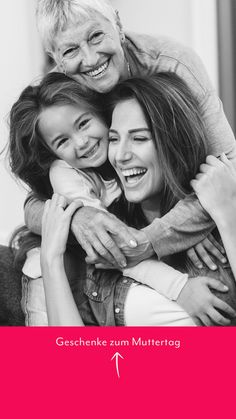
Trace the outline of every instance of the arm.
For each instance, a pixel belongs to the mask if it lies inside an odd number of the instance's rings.
[[[64,326],[82,326],[83,322],[77,308],[65,273],[63,257],[66,248],[66,244],[68,236],[71,218],[75,210],[78,208],[79,202],[70,204],[65,211],[64,209],[66,202],[64,198],[55,194],[51,200],[46,202],[43,216],[42,227],[41,263],[45,292],[47,310],[49,325]]]
[[[160,261],[155,258],[151,258],[141,262],[131,268],[127,268],[123,270],[123,275],[130,277],[143,284],[148,286],[153,289],[170,299],[176,301],[180,293],[188,280],[188,275],[180,272],[168,265]]]
[[[203,209],[195,196],[191,195],[183,200],[179,201],[172,210],[167,213],[164,217],[155,219],[151,224],[143,229],[143,230],[159,258],[186,250],[203,240],[211,231],[214,227],[214,223],[209,216]]]
[[[80,200],[85,205],[89,205],[95,208],[105,211],[105,209],[95,192],[96,189],[89,179],[80,175],[71,167],[61,160],[56,160],[53,164],[50,170],[50,179],[54,192],[66,197],[69,202]],[[31,232],[41,235],[42,219],[45,201],[41,200],[36,193],[30,192],[27,197],[24,205],[25,219],[25,223]]]
[[[45,201],[40,200],[35,193],[31,192],[30,192],[27,197],[24,205],[24,209],[25,223],[29,230],[36,234],[41,235],[42,224],[42,220],[45,202]]]
[[[83,203],[84,206],[89,206],[101,210],[106,211],[105,205],[101,200],[101,192],[103,185],[100,179],[96,174],[91,172],[91,174],[84,172],[81,170],[77,170],[70,166],[63,160],[56,160],[52,163],[49,174],[51,185],[53,189],[53,192],[65,197],[68,203],[79,200]]]
[[[136,242],[128,227],[114,216],[108,213],[98,198],[99,194],[98,188],[95,182],[87,176],[80,175],[72,168],[62,161],[57,161],[59,164],[55,162],[50,173],[50,178],[54,189],[67,197],[69,202],[78,200],[84,203],[84,205],[92,205],[89,207],[85,207],[74,214],[71,225],[71,229],[75,237],[87,254],[92,264],[99,260],[107,261],[108,263],[122,267],[126,266],[126,259],[119,247],[110,233],[112,234],[129,248],[136,247]],[[42,217],[44,206],[44,201],[39,200],[36,194],[30,193],[25,203],[25,223],[30,230],[37,234],[41,234]]]
[[[226,156],[222,155],[220,160],[212,156],[208,156],[206,160],[206,164],[201,165],[200,172],[191,183],[201,203],[215,221],[219,231],[235,278],[236,278],[236,260],[235,256],[236,246],[236,171],[232,163],[228,160]]]
[[[117,264],[121,268],[126,266],[126,259],[115,240],[112,239],[114,235],[118,242],[125,243],[128,248],[135,245],[135,240],[127,226],[114,216],[108,213],[101,198],[105,186],[101,179],[93,172],[79,171],[74,169],[65,162],[61,160],[55,160],[50,169],[50,179],[54,192],[64,196],[70,202],[80,200],[84,206],[81,210],[77,212],[73,218],[71,228],[76,238],[87,254],[90,263],[94,263],[98,260],[99,256],[108,261],[112,265]],[[120,195],[120,190],[117,185],[115,192],[115,197]]]

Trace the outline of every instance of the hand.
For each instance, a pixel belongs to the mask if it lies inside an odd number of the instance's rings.
[[[77,211],[72,221],[72,230],[76,238],[87,254],[87,262],[94,264],[101,263],[101,260],[107,262],[114,267],[124,268],[127,264],[123,251],[119,247],[128,248],[135,248],[137,245],[136,240],[132,233],[130,228],[113,215],[107,212],[90,207],[84,207]]]
[[[66,204],[66,200],[64,197],[57,194],[54,194],[51,200],[46,201],[44,209],[43,217],[42,222],[42,236],[41,253],[42,259],[49,261],[50,263],[54,258],[63,256],[66,249],[66,245],[68,237],[70,227],[71,219],[74,213],[77,209],[83,205],[80,201],[72,202],[65,210]]]
[[[201,242],[188,250],[187,255],[194,265],[199,269],[203,269],[203,262],[210,270],[216,270],[217,266],[210,257],[211,254],[218,260],[222,263],[228,262],[225,256],[225,251],[223,247],[216,240],[211,234]]]
[[[126,257],[127,265],[126,267],[131,267],[136,265],[142,261],[151,257],[154,255],[154,251],[152,245],[148,239],[145,233],[141,230],[137,230],[131,227],[127,227],[136,241],[137,245],[135,248],[131,248],[125,244],[123,240],[122,242],[119,237],[112,236],[117,245]],[[95,265],[97,269],[116,269],[120,270],[121,268],[117,263],[109,264],[105,259],[100,257],[101,258],[97,258]],[[85,261],[88,263],[93,263],[88,256]]]
[[[199,277],[195,278],[190,278],[185,285],[180,294],[177,300],[178,304],[183,307],[188,314],[195,319],[196,317],[196,324],[200,322],[205,325],[208,326],[216,324],[221,325],[229,325],[231,321],[228,317],[232,318],[236,317],[236,312],[226,303],[214,295],[210,290],[213,289],[223,293],[228,291],[228,287],[218,280],[213,278],[205,277]],[[228,316],[226,317],[217,310],[219,310]]]
[[[215,222],[226,214],[226,212],[235,212],[236,202],[236,171],[233,165],[223,153],[219,159],[213,156],[208,156],[206,160],[206,164],[202,164],[200,167],[200,172],[196,177],[196,179],[191,181],[191,185],[204,209],[208,212]]]

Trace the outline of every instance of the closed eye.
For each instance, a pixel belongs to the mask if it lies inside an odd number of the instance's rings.
[[[90,121],[90,119],[88,118],[83,120],[78,124],[78,128],[80,129],[86,126]]]
[[[145,142],[151,140],[151,138],[144,136],[134,136],[133,139],[134,141],[141,142]]]
[[[94,32],[90,37],[89,40],[90,42],[95,44],[101,42],[104,36],[104,33],[101,31],[96,31],[98,32]]]
[[[108,141],[111,143],[117,142],[118,141],[118,137],[112,136],[111,135],[108,137]]]
[[[57,141],[56,145],[56,149],[57,149],[64,145],[68,142],[69,138],[65,137],[66,138],[61,138],[61,139]]]
[[[70,48],[69,48],[62,53],[63,57],[68,57],[72,56],[76,53],[79,48],[79,46],[75,46]]]

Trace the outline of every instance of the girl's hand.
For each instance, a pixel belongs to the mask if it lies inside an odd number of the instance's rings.
[[[51,200],[47,200],[45,205],[42,222],[42,234],[41,255],[43,259],[49,262],[58,257],[63,256],[66,249],[66,245],[70,228],[71,219],[75,211],[83,205],[80,201],[72,202],[66,209],[66,200],[64,197],[57,194],[54,194]]]
[[[225,252],[224,247],[220,245],[211,234],[201,242],[188,250],[187,254],[189,258],[195,266],[199,269],[203,269],[203,263],[210,269],[214,271],[218,268],[209,255],[213,256],[222,263],[228,262],[225,256]]]
[[[187,282],[180,294],[177,300],[177,303],[184,308],[187,313],[192,317],[197,319],[196,323],[200,323],[207,326],[219,324],[223,326],[230,325],[231,321],[230,319],[236,317],[236,312],[226,303],[214,295],[211,291],[212,288],[223,293],[228,291],[228,287],[218,280],[213,278],[205,277],[198,277],[196,278],[190,278]]]
[[[213,156],[208,156],[205,164],[200,165],[200,172],[195,179],[191,181],[191,185],[197,196],[201,204],[214,220],[215,222],[222,217],[223,217],[226,212],[232,212],[232,205],[236,206],[236,171],[233,165],[223,153],[219,159]]]

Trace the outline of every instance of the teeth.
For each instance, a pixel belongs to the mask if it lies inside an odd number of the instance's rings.
[[[100,75],[101,75],[101,73],[105,72],[106,68],[107,69],[109,63],[108,61],[102,65],[95,70],[87,72],[85,74],[91,77],[96,77]]]
[[[89,151],[89,152],[82,156],[82,157],[86,158],[90,157],[97,151],[98,147],[98,143],[92,148],[93,149]]]
[[[147,169],[141,168],[134,168],[130,169],[122,170],[122,173],[124,177],[127,177],[141,174],[146,173]]]

